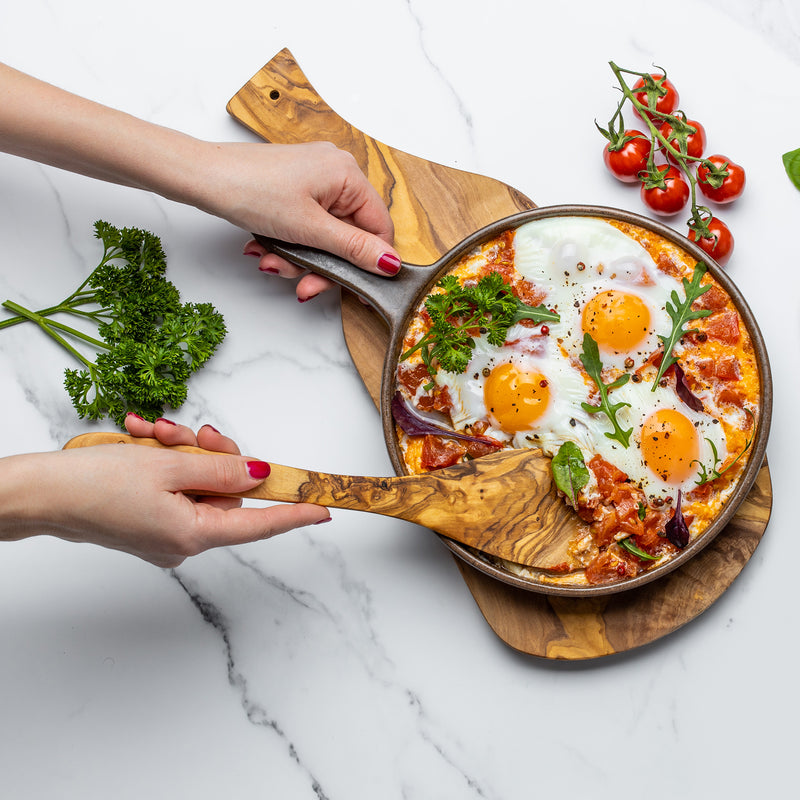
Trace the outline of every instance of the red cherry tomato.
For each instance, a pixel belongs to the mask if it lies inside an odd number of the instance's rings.
[[[641,193],[642,200],[654,213],[664,216],[669,216],[680,212],[685,206],[689,199],[690,193],[690,187],[677,168],[666,165],[662,165],[656,168],[663,174],[663,187],[657,187],[647,188],[646,184],[642,184]]]
[[[688,135],[686,141],[686,154],[694,158],[698,158],[702,157],[706,144],[706,134],[704,128],[699,122],[686,119],[687,124],[696,129],[695,133]],[[669,122],[665,121],[659,128],[660,132],[669,143],[673,147],[680,152],[680,148],[677,138],[673,133],[673,127]],[[667,152],[667,159],[676,164],[676,161],[672,155]]]
[[[712,236],[697,239],[697,232],[691,228],[688,235],[689,240],[696,242],[698,246],[714,259],[722,266],[726,265],[730,259],[734,246],[734,239],[727,225],[716,217],[712,217],[707,223]]]
[[[659,85],[660,90],[656,100],[655,110],[665,114],[671,114],[678,108],[679,100],[679,95],[676,88],[672,82],[662,75],[656,74],[651,74],[652,79]],[[639,78],[633,86],[632,89],[635,94],[636,99],[645,106],[652,109],[652,107],[648,101],[647,91],[644,90],[645,82],[643,78]],[[646,114],[652,119],[658,119],[654,114]],[[640,116],[642,116],[637,109],[636,113]]]
[[[603,150],[603,159],[610,172],[619,180],[628,183],[637,182],[639,173],[646,169],[648,158],[651,148],[651,142],[638,131],[634,130],[626,130],[624,135],[632,137],[618,149],[614,149],[610,142]]]
[[[722,168],[725,164],[727,175],[720,186],[716,188],[706,182],[710,169],[702,162],[697,169],[697,178],[699,187],[704,196],[713,201],[722,204],[731,202],[739,197],[744,190],[746,179],[744,168],[721,155],[713,155],[705,159],[717,168]]]

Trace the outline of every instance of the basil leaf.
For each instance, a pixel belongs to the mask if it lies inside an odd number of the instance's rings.
[[[783,154],[782,158],[785,169],[788,176],[796,188],[800,189],[800,148]]]
[[[577,493],[585,486],[589,479],[589,474],[580,448],[573,442],[567,440],[559,449],[556,455],[551,461],[551,469],[556,487],[567,495],[573,507],[577,506]]]

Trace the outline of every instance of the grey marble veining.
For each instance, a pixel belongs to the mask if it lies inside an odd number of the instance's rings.
[[[538,795],[630,798],[781,796],[793,780],[793,721],[800,706],[794,663],[793,584],[785,579],[794,528],[796,352],[799,282],[790,235],[800,213],[800,195],[784,176],[780,155],[800,145],[800,133],[791,115],[800,82],[798,8],[794,0],[640,2],[632,14],[583,0],[554,4],[435,0],[304,2],[271,6],[240,0],[209,10],[185,2],[118,5],[82,0],[67,6],[36,0],[0,15],[0,59],[86,96],[210,140],[255,140],[224,112],[229,97],[281,48],[289,47],[313,85],[337,113],[380,141],[434,161],[503,179],[541,205],[564,202],[596,203],[643,212],[637,194],[604,173],[595,119],[604,124],[617,101],[608,61],[645,69],[662,63],[680,86],[683,106],[706,124],[712,150],[728,154],[748,168],[748,193],[723,215],[735,232],[737,249],[728,271],[750,303],[767,340],[775,381],[774,433],[768,452],[775,496],[770,528],[745,571],[715,605],[687,627],[641,650],[586,663],[551,662],[516,653],[491,632],[445,547],[428,532],[400,521],[335,511],[331,523],[243,547],[206,553],[165,571],[119,553],[42,538],[4,546],[0,563],[0,779],[3,796],[37,799],[242,798],[510,800]],[[212,363],[193,379],[189,402],[173,416],[195,427],[207,421],[237,439],[244,451],[283,464],[349,474],[390,474],[379,416],[349,361],[334,293],[299,306],[291,285],[263,275],[240,253],[247,235],[201,213],[135,190],[110,186],[0,154],[0,295],[46,306],[71,291],[97,255],[90,228],[96,218],[154,230],[165,242],[171,278],[191,299],[212,299],[225,315],[230,334]],[[77,420],[61,384],[66,358],[34,329],[0,330],[3,454],[53,449],[92,425]],[[712,33],[726,43],[724,57],[710,44]]]

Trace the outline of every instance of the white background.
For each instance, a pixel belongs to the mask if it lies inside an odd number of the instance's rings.
[[[209,552],[167,572],[114,552],[47,539],[4,545],[0,554],[0,795],[11,798],[355,798],[714,797],[784,796],[794,785],[798,712],[795,535],[798,369],[798,230],[800,195],[783,173],[781,153],[799,147],[800,13],[796,0],[680,0],[638,3],[380,0],[196,3],[27,0],[0,9],[0,59],[52,83],[164,125],[212,140],[255,140],[224,111],[228,99],[279,50],[288,46],[319,94],[345,119],[382,142],[434,161],[505,180],[542,205],[562,203],[608,204],[644,213],[636,191],[615,182],[604,170],[595,122],[606,123],[618,99],[608,61],[639,70],[664,65],[681,92],[681,107],[706,125],[710,151],[723,153],[747,168],[748,190],[736,206],[721,213],[737,239],[729,272],[748,300],[767,340],[776,387],[769,455],[775,498],[769,530],[742,575],[710,610],[674,635],[631,653],[580,664],[547,662],[513,652],[487,627],[447,552],[430,532],[402,523],[340,511],[329,524],[234,550]],[[276,462],[351,474],[391,474],[378,417],[344,349],[335,292],[298,306],[290,283],[262,276],[241,252],[246,234],[193,209],[6,156],[0,157],[0,295],[42,307],[66,295],[97,260],[94,219],[153,230],[163,238],[172,277],[187,299],[214,300],[231,330],[216,359],[193,381],[190,401],[173,418],[194,426],[207,421],[238,439],[244,450]],[[90,425],[78,422],[60,383],[66,357],[35,331],[21,327],[0,333],[2,454],[57,448]]]

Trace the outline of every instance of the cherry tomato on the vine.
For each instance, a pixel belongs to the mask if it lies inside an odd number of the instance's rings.
[[[706,182],[710,171],[704,162],[697,167],[697,179],[700,190],[708,199],[721,204],[732,202],[740,196],[744,190],[746,179],[744,168],[721,155],[713,155],[705,159],[719,169],[724,166],[728,174],[720,186],[715,188]]]
[[[614,149],[611,143],[607,144],[603,152],[603,159],[609,171],[619,180],[627,183],[636,182],[640,173],[646,169],[648,158],[651,148],[651,141],[636,130],[626,130],[623,135],[632,137],[618,149]]]
[[[658,74],[650,75],[657,84],[660,80],[660,85],[664,93],[660,93],[656,99],[656,103],[655,110],[665,114],[671,114],[678,108],[679,100],[679,95],[677,90],[673,83],[662,75]],[[644,78],[639,78],[633,86],[632,90],[635,94],[637,100],[647,107],[652,108],[649,103],[647,92],[644,88],[645,84]],[[652,120],[655,115],[647,114]],[[639,116],[642,116],[637,109],[636,112]]]
[[[706,144],[706,136],[705,129],[699,122],[687,119],[686,123],[696,129],[695,133],[687,135],[686,144],[686,155],[694,158],[698,158],[702,157]],[[672,125],[666,120],[659,128],[660,132],[669,143],[673,147],[680,153],[680,149],[678,139],[674,134]],[[673,163],[676,163],[676,159],[667,151],[667,159]]]
[[[663,187],[656,186],[649,189],[643,182],[641,189],[641,196],[643,201],[654,213],[664,216],[670,216],[679,212],[684,208],[690,197],[690,187],[676,167],[665,165],[657,166],[658,171],[663,173]]]
[[[716,217],[712,217],[707,224],[712,237],[697,238],[697,232],[691,228],[688,235],[689,240],[696,242],[699,247],[718,262],[722,266],[726,265],[730,259],[734,246],[734,239],[727,225]]]

